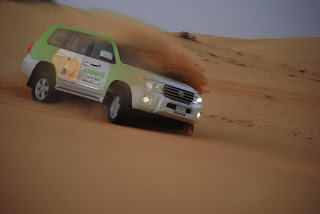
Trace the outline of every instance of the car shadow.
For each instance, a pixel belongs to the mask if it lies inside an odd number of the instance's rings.
[[[130,115],[130,120],[123,125],[125,125],[130,127],[148,130],[160,132],[162,132],[174,134],[187,135],[186,124],[183,122],[179,121],[159,115],[150,113],[148,113],[138,110],[133,110],[131,117]]]

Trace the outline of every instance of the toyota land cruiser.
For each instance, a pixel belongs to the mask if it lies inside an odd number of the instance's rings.
[[[22,65],[22,69],[24,73],[28,78],[27,86],[32,87],[32,97],[35,101],[46,102],[50,102],[55,96],[57,91],[61,91],[109,105],[108,116],[109,121],[113,123],[120,124],[126,121],[128,113],[132,109],[137,109],[150,113],[154,113],[190,124],[195,124],[200,118],[202,107],[200,104],[202,100],[198,93],[194,89],[187,85],[158,74],[147,71],[122,63],[117,46],[113,40],[109,37],[86,31],[69,27],[57,25],[53,25],[46,30],[35,43],[28,46],[28,54],[24,59]]]

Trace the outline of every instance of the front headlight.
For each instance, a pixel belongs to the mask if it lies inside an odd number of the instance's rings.
[[[201,104],[202,100],[201,96],[199,94],[195,94],[193,101],[194,104]]]
[[[141,77],[139,76],[138,78],[139,80],[142,84],[143,85],[147,88],[156,92],[161,93],[162,93],[163,85],[161,82],[155,81],[147,78]]]

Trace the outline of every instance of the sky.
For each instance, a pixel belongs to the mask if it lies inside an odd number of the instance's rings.
[[[191,33],[195,33],[219,36],[253,39],[258,38],[274,38],[297,37],[320,37],[320,0],[56,0],[56,2],[84,10],[97,8],[109,10],[135,18],[155,26],[165,31],[174,32],[186,31]]]

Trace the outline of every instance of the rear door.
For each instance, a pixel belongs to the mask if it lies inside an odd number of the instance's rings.
[[[71,35],[68,35],[69,38],[66,44],[63,45],[53,57],[53,62],[55,65],[57,72],[58,79],[57,81],[57,85],[62,85],[68,88],[72,88],[77,80],[80,68],[84,58],[90,52],[95,40],[94,36],[89,35],[81,33],[60,29],[60,31],[71,32]]]
[[[107,59],[100,58],[100,51],[103,50],[110,52],[114,57],[114,51],[112,45],[109,41],[102,39],[96,38],[93,46],[89,54],[83,58],[74,89],[82,94],[85,91],[89,91],[92,93],[102,95],[103,91],[107,78],[112,66],[115,64],[115,58],[111,61]]]

